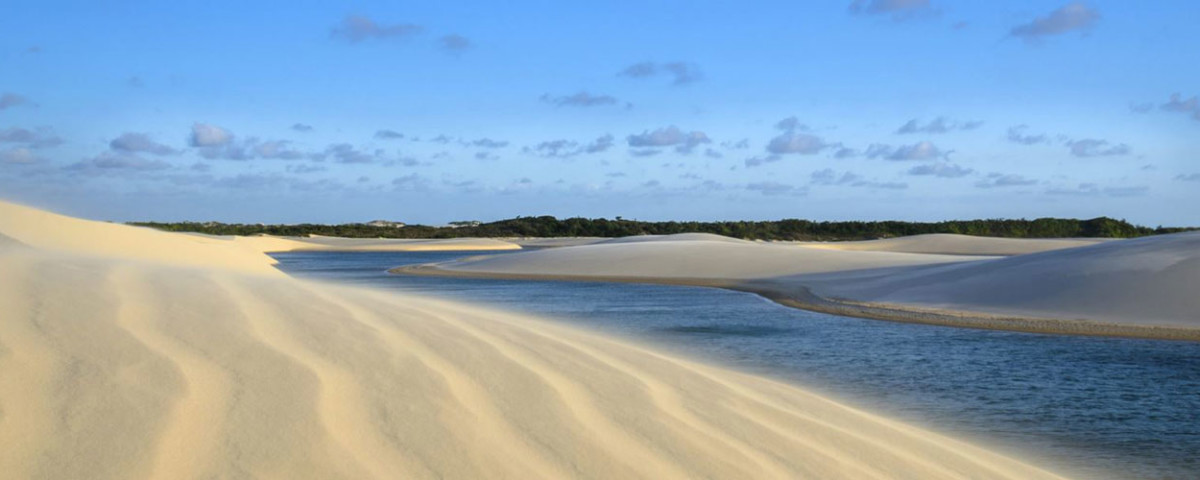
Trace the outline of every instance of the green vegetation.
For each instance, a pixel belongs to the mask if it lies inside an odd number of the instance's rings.
[[[444,238],[467,237],[617,237],[648,234],[669,234],[699,232],[753,240],[861,240],[936,233],[948,233],[981,236],[1027,238],[1102,237],[1125,238],[1194,230],[1194,228],[1152,228],[1132,225],[1122,220],[1101,217],[1088,220],[1045,218],[1030,220],[994,219],[934,222],[874,221],[817,222],[793,219],[769,221],[681,222],[644,222],[619,218],[615,220],[578,218],[558,219],[551,216],[521,217],[489,223],[459,222],[449,227],[410,225],[401,228],[372,226],[365,224],[322,225],[318,224],[279,225],[182,222],[176,223],[134,222],[130,224],[178,232],[196,232],[215,235],[256,235],[299,236],[314,235],[361,238]]]

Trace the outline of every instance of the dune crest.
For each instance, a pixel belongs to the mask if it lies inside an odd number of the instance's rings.
[[[215,246],[184,236],[42,215],[37,225],[16,222],[30,217],[28,210],[0,207],[0,233],[27,242],[28,247],[0,247],[0,392],[0,471],[10,478],[815,478],[989,478],[1034,479],[1059,477],[1030,465],[964,443],[848,407],[788,385],[680,360],[646,349],[536,319],[416,297],[309,282],[232,267],[196,268],[195,262],[155,261],[160,252],[140,252],[143,241],[180,252],[230,252],[228,261],[263,261],[226,242]],[[60,231],[110,243],[70,250],[75,241],[57,238]]]

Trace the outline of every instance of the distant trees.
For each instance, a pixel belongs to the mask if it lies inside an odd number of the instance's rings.
[[[1194,230],[1190,228],[1152,228],[1133,225],[1123,220],[1101,217],[1085,220],[1052,218],[1026,219],[987,219],[934,222],[870,221],[817,222],[806,220],[696,222],[690,221],[645,222],[623,219],[557,218],[550,216],[516,218],[487,223],[458,222],[448,227],[409,225],[398,228],[357,223],[336,225],[306,224],[289,225],[229,224],[214,222],[180,222],[176,223],[136,222],[130,224],[170,231],[203,233],[215,235],[255,235],[300,236],[315,235],[360,238],[445,238],[468,237],[618,237],[638,235],[700,232],[753,240],[861,240],[936,233],[948,233],[981,236],[1025,238],[1103,237],[1124,238]]]

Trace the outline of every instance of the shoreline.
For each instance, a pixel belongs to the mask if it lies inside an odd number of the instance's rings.
[[[447,270],[432,264],[398,266],[387,270],[389,274],[462,278],[589,282],[632,283],[719,288],[755,294],[786,307],[835,315],[892,322],[1027,333],[1200,342],[1200,329],[1157,325],[1118,324],[1079,319],[1066,319],[999,314],[923,307],[889,303],[869,302],[823,297],[813,293],[805,286],[786,286],[767,280],[752,280],[746,281],[699,278],[642,277],[638,276],[536,274]]]

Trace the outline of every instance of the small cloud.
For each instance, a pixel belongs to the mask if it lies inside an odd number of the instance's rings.
[[[413,24],[395,24],[389,25],[377,23],[369,17],[358,15],[348,15],[336,26],[331,29],[330,34],[332,38],[343,40],[352,43],[356,43],[370,39],[380,39],[408,37],[423,32],[423,27]]]
[[[959,178],[974,173],[973,169],[967,168],[948,162],[937,162],[928,164],[916,166],[911,168],[906,172],[910,175],[919,176],[933,176],[941,178]]]
[[[769,163],[773,163],[782,160],[782,156],[774,154],[770,155],[750,157],[744,160],[744,166],[748,168],[757,167]]]
[[[1072,155],[1079,157],[1121,156],[1130,154],[1132,150],[1128,145],[1122,144],[1111,144],[1107,140],[1089,139],[1084,139],[1067,142],[1067,144]]]
[[[438,40],[439,47],[446,52],[457,54],[466,51],[472,47],[472,42],[465,37],[457,34],[451,34],[440,37]]]
[[[1057,187],[1048,189],[1045,193],[1052,195],[1064,195],[1087,196],[1100,194],[1100,189],[1098,185],[1094,183],[1081,183],[1076,187],[1072,188],[1068,187]]]
[[[1037,144],[1050,143],[1050,138],[1044,134],[1027,134],[1028,125],[1019,125],[1008,128],[1006,139],[1011,142],[1026,145],[1033,145]]]
[[[543,94],[540,98],[541,101],[558,106],[574,106],[581,107],[604,106],[615,105],[619,103],[618,99],[609,95],[595,95],[582,91],[575,94],[562,96],[552,96],[548,94]]]
[[[758,192],[765,196],[780,196],[784,195],[793,196],[802,196],[807,194],[807,189],[805,188],[772,181],[750,183],[746,185],[745,189],[749,191]]]
[[[626,141],[630,147],[638,147],[651,148],[675,146],[677,153],[691,153],[695,147],[712,142],[705,133],[698,131],[685,132],[676,126],[672,125],[667,127],[628,136]]]
[[[429,140],[431,142],[441,144],[447,144],[454,141],[453,138],[443,134],[441,134]]]
[[[16,127],[11,127],[6,129],[0,130],[0,143],[12,143],[25,144],[26,147],[33,148],[45,148],[58,146],[65,142],[53,132],[51,128],[45,127],[39,127],[33,130]]]
[[[94,175],[155,171],[165,170],[171,167],[169,163],[159,160],[149,160],[130,153],[106,151],[95,157],[64,167],[64,170]]]
[[[254,155],[260,158],[272,159],[293,160],[303,158],[305,154],[299,151],[289,148],[290,142],[281,140],[269,141],[254,144],[253,149]]]
[[[217,126],[203,123],[194,123],[189,141],[190,146],[201,148],[212,147],[221,147],[230,144],[233,140],[233,135],[227,130]]]
[[[869,146],[865,155],[869,158],[883,158],[888,160],[899,161],[929,160],[947,157],[951,152],[941,150],[932,143],[927,141],[923,141],[912,145],[905,145],[897,147],[881,144],[874,144]]]
[[[707,157],[717,159],[723,158],[725,156],[721,152],[711,148],[706,148],[703,154]]]
[[[945,117],[938,117],[923,126],[917,119],[910,120],[896,130],[895,134],[942,134],[957,130],[973,130],[983,125],[983,121],[965,121],[961,122],[949,120]]]
[[[330,157],[334,162],[346,164],[365,164],[374,163],[382,154],[383,150],[376,150],[373,152],[366,152],[359,150],[352,145],[347,143],[332,144],[328,146],[323,153],[316,156],[320,161]]]
[[[391,130],[383,129],[375,132],[374,137],[376,139],[386,140],[403,139],[404,135],[401,133]]]
[[[6,92],[0,95],[0,110],[4,110],[13,107],[24,105],[28,105],[31,103],[26,96]]]
[[[41,162],[41,158],[36,155],[33,151],[28,148],[18,147],[0,151],[0,164],[19,165],[27,165]]]
[[[422,191],[428,189],[429,184],[429,180],[417,174],[413,173],[408,175],[395,178],[391,183],[394,189],[398,191]]]
[[[25,49],[25,53],[30,54],[38,54],[42,52],[43,51],[42,47],[35,45],[36,46],[31,46]]]
[[[295,131],[300,132],[306,132],[304,133],[310,132],[314,130],[313,126],[301,123],[294,123],[290,128]]]
[[[313,165],[305,163],[289,165],[285,168],[287,172],[295,174],[305,174],[322,172],[327,170],[326,167],[319,165]]]
[[[750,147],[749,139],[742,139],[735,142],[731,141],[721,142],[720,146],[723,148],[732,149],[746,149]]]
[[[549,157],[566,158],[576,155],[580,153],[578,142],[562,139],[554,140],[541,142],[533,147],[526,147],[522,149],[522,153],[532,154],[544,157]]]
[[[1187,99],[1183,99],[1181,94],[1176,93],[1172,94],[1168,102],[1161,105],[1160,108],[1164,111],[1189,114],[1193,120],[1200,121],[1200,98],[1193,96]]]
[[[584,149],[584,153],[597,153],[605,151],[612,147],[615,139],[613,135],[607,134],[597,138],[595,141],[588,144]]]
[[[683,62],[667,62],[663,63],[649,62],[640,62],[629,66],[622,70],[618,75],[637,79],[657,77],[663,75],[671,77],[673,85],[684,85],[701,80],[703,75],[698,66],[694,64]]]
[[[838,149],[834,152],[833,157],[837,159],[844,159],[858,157],[861,153],[857,150],[839,145],[835,147]]]
[[[771,139],[766,148],[767,151],[773,154],[793,154],[810,155],[815,154],[830,146],[817,136],[805,133],[787,132]]]
[[[852,183],[861,180],[862,176],[849,172],[844,172],[839,175],[835,170],[829,168],[813,172],[810,176],[810,182],[814,184],[823,185],[840,185]]]
[[[143,88],[145,85],[143,81],[140,77],[136,76],[130,76],[125,82],[126,85],[131,88]]]
[[[1168,101],[1160,106],[1162,110],[1170,112],[1179,112],[1186,113],[1195,111],[1200,108],[1200,99],[1196,96],[1184,99],[1180,93],[1175,93],[1170,96]]]
[[[791,116],[786,118],[785,118],[776,123],[775,128],[789,132],[798,130],[803,131],[811,130],[807,126],[801,123],[796,116]]]
[[[991,173],[983,180],[981,180],[974,185],[980,188],[992,188],[1018,186],[1028,186],[1038,183],[1036,180],[1027,178],[1021,175],[1011,174]]]
[[[146,134],[129,132],[131,133],[125,133],[110,142],[110,148],[115,151],[130,153],[146,153],[156,155],[168,155],[178,153],[178,150],[154,141]]]
[[[499,156],[485,151],[480,151],[475,154],[474,157],[477,160],[482,160],[486,161],[497,160],[500,158]]]
[[[1181,174],[1176,176],[1173,180],[1179,181],[1196,182],[1200,182],[1200,173],[1194,173],[1190,174]]]
[[[466,146],[494,149],[506,147],[510,142],[505,141],[500,141],[487,138],[482,138],[477,140],[461,142]]]
[[[1011,36],[1021,38],[1029,42],[1035,42],[1045,37],[1067,33],[1073,31],[1090,29],[1100,18],[1099,13],[1080,2],[1073,2],[1057,9],[1045,16],[1036,18],[1031,22],[1013,27],[1010,32]]]
[[[857,15],[887,15],[897,21],[909,19],[932,12],[929,0],[854,0],[848,9],[851,13]]]

